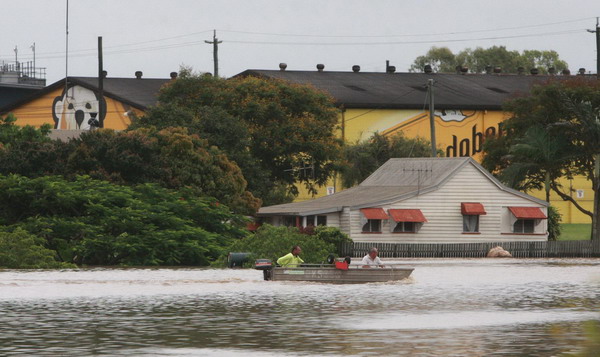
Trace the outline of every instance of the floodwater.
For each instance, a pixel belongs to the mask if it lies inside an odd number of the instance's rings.
[[[412,277],[402,282],[355,285],[337,285],[263,281],[261,272],[253,270],[183,269],[100,269],[53,271],[0,271],[0,355],[47,356],[311,356],[557,356],[567,353],[596,356],[600,349],[590,348],[598,336],[590,336],[600,331],[586,328],[600,322],[600,259],[410,259],[401,262],[415,267]]]

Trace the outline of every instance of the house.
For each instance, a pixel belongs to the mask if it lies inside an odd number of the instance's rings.
[[[237,75],[277,79],[300,84],[307,84],[330,94],[339,108],[339,136],[348,143],[366,140],[376,132],[385,135],[400,133],[409,138],[420,137],[430,140],[430,126],[427,85],[433,79],[435,129],[437,148],[443,151],[446,157],[471,157],[478,161],[482,159],[481,153],[484,138],[489,135],[501,135],[502,123],[509,115],[501,109],[506,100],[529,93],[532,87],[546,82],[574,78],[567,70],[561,74],[542,75],[533,70],[516,74],[502,73],[500,67],[486,73],[472,74],[460,71],[456,73],[400,73],[389,70],[385,72],[362,72],[359,66],[353,66],[352,71],[329,71],[320,64],[314,71],[289,70],[285,64],[280,64],[280,70],[249,69]],[[593,192],[591,182],[584,177],[560,180],[563,187],[572,187],[573,197],[579,205],[589,211],[593,211]],[[551,194],[551,204],[561,212],[565,223],[590,223],[590,217],[580,212],[570,201],[565,201],[557,195]],[[316,197],[327,195],[330,191],[340,191],[340,183],[332,181],[319,189]],[[313,199],[312,194],[302,187],[298,187],[300,193],[296,201]],[[541,199],[546,197],[544,191],[536,191],[531,194]],[[578,77],[596,80],[594,76],[581,74],[586,70],[580,71]]]
[[[142,78],[142,72],[138,71],[135,78],[117,78],[107,77],[103,78],[103,95],[100,99],[99,81],[97,77],[69,77],[56,82],[27,97],[0,108],[0,116],[11,112],[17,117],[16,125],[29,125],[38,127],[44,124],[50,124],[56,130],[72,130],[76,132],[82,130],[89,130],[94,120],[97,127],[119,130],[126,129],[131,122],[130,114],[141,115],[147,108],[156,104],[159,91],[161,87],[177,76],[173,72],[170,79]]]
[[[547,224],[547,202],[504,186],[471,157],[459,158],[397,158],[389,160],[358,186],[327,196],[300,202],[262,207],[257,214],[264,222],[278,226],[282,225],[304,227],[312,225],[322,225],[338,227],[355,242],[406,243],[455,243],[517,241],[544,241],[548,239]]]
[[[0,108],[14,102],[40,91],[44,87],[46,82],[45,77],[45,68],[34,68],[30,62],[22,63],[18,62],[14,63],[8,63],[0,60]]]

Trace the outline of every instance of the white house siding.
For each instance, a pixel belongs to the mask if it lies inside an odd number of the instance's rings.
[[[360,222],[361,213],[358,209],[350,211],[351,236],[355,242],[407,243],[455,243],[521,241],[547,241],[547,220],[541,220],[535,231],[543,234],[526,235],[509,233],[511,228],[508,207],[513,206],[539,207],[547,216],[547,209],[542,205],[505,191],[501,190],[483,174],[472,165],[466,165],[438,190],[382,207],[386,210],[394,208],[420,209],[428,221],[422,225],[421,229],[416,233],[390,233],[390,221],[384,221],[382,227],[382,233],[363,234]],[[477,202],[482,203],[487,214],[480,216],[479,227],[479,234],[463,234],[463,220],[461,212],[461,202]]]
[[[339,212],[340,219],[339,222],[339,227],[341,231],[349,235],[351,234],[351,222],[352,214],[351,216],[349,207],[344,207],[342,212]]]

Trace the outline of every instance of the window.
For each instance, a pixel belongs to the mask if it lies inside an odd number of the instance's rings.
[[[513,228],[513,232],[516,233],[534,233],[534,228],[535,224],[534,220],[530,219],[519,219],[514,223]]]
[[[369,233],[377,232],[381,232],[381,220],[379,219],[368,219],[367,223],[363,225],[362,230],[362,232],[371,232]]]
[[[306,225],[304,226],[315,226],[315,216],[313,215],[309,215],[311,216],[306,216]]]
[[[397,222],[397,223],[393,231],[395,233],[409,232],[413,233],[416,232],[416,226],[415,222]]]
[[[463,232],[468,233],[475,233],[479,232],[479,215],[463,215]]]
[[[321,216],[317,216],[317,225],[320,226],[326,226],[327,224],[327,216],[323,216],[325,215]]]
[[[296,217],[297,216],[284,216],[282,222],[283,225],[289,227],[295,227],[297,222]]]

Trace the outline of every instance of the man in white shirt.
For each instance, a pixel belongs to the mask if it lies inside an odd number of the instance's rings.
[[[383,263],[382,262],[378,256],[378,249],[374,247],[370,249],[368,254],[362,259],[363,268],[380,267],[384,267]]]

